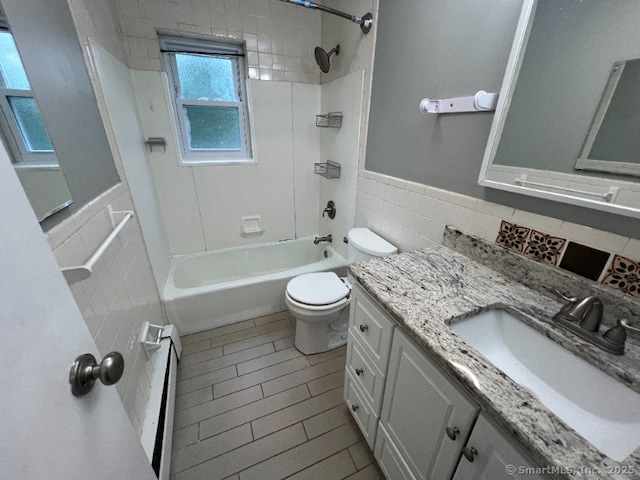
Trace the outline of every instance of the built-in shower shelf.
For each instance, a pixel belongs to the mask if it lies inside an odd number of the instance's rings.
[[[329,160],[325,163],[315,163],[314,166],[315,166],[314,173],[322,176],[328,179],[335,179],[340,177],[341,167],[339,163]]]
[[[316,115],[316,126],[324,128],[339,128],[342,126],[342,122],[343,116],[342,112],[330,112],[326,114]]]

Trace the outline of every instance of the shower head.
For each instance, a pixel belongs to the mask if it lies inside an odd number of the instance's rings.
[[[328,53],[320,47],[315,47],[315,57],[316,61],[322,72],[328,73],[330,68],[330,58],[333,53],[339,56],[340,50],[340,45],[338,45]]]

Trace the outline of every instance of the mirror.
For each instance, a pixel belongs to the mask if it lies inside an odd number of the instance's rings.
[[[1,8],[9,25],[31,87],[37,99],[37,105],[68,187],[73,197],[73,204],[41,222],[42,229],[46,231],[69,218],[121,181],[99,108],[83,52],[82,39],[86,40],[86,33],[80,37],[73,20],[69,2],[65,0],[0,0]],[[41,185],[36,188],[40,192],[54,190],[48,182],[45,190]]]
[[[39,222],[73,203],[72,198],[35,98],[21,58],[12,35],[5,20],[2,19],[4,14],[0,10],[0,137],[9,153],[16,172],[30,201]]]
[[[511,52],[489,138],[478,183],[484,186],[640,218],[640,181],[612,163],[620,159],[622,148],[609,132],[629,128],[628,109],[618,110],[614,105],[622,95],[622,103],[633,103],[625,92],[625,69],[632,78],[636,65],[634,58],[640,57],[640,36],[637,27],[640,16],[640,2],[585,0],[525,0]],[[581,160],[592,135],[600,157],[603,149],[614,150],[603,162],[602,174],[584,170]],[[621,89],[612,87],[611,71],[624,63],[616,83]],[[620,163],[633,164],[632,157]],[[610,102],[606,99],[610,89]],[[633,113],[640,115],[640,108]]]
[[[614,62],[610,76],[581,154],[576,163],[576,169],[599,171],[640,176],[640,132],[638,128],[640,124],[640,59]]]

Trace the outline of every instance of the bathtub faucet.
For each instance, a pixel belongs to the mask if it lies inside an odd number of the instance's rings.
[[[331,234],[324,237],[315,237],[313,244],[317,245],[321,242],[327,242],[331,243],[332,241],[332,236]]]

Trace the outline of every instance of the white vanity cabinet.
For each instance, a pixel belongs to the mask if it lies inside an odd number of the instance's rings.
[[[536,472],[541,470],[518,445],[514,444],[512,440],[498,427],[491,422],[484,413],[481,413],[463,451],[463,455],[456,470],[453,480],[541,480],[549,478]]]
[[[390,480],[431,480],[505,479],[524,478],[519,472],[526,471],[526,480],[548,478],[532,475],[535,464],[521,448],[504,432],[485,418],[476,402],[419,347],[396,323],[358,284],[353,282],[345,380],[345,400],[385,475]],[[512,467],[516,469],[511,476]]]
[[[385,385],[387,368],[393,333],[396,323],[354,282],[350,307],[350,316],[349,335],[345,373],[345,388],[344,392],[345,400],[369,445],[373,450]]]
[[[374,452],[382,470],[391,478],[391,471],[395,470],[401,460],[393,458],[395,453],[399,454],[413,476],[406,477],[426,480],[431,479],[448,479],[453,475],[480,408],[447,377],[399,327],[394,333],[379,429]]]

